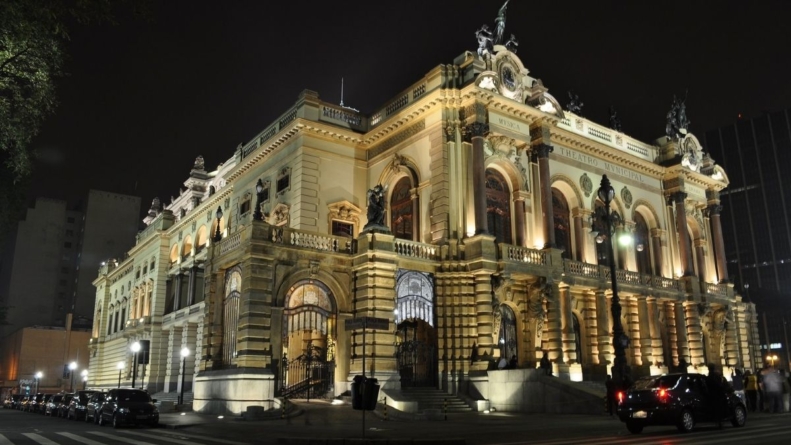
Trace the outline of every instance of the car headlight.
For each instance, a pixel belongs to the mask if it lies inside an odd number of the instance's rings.
[[[120,408],[119,407],[118,412],[122,414],[126,414],[130,411],[126,408]]]

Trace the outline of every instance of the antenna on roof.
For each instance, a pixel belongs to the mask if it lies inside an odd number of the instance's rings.
[[[341,107],[344,107],[343,97],[344,87],[344,78],[342,77],[341,93],[340,104]]]

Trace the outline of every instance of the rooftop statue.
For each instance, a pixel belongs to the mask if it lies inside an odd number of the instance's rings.
[[[568,93],[569,101],[566,107],[568,111],[569,111],[577,115],[581,115],[581,111],[584,104],[580,99],[578,95],[569,89]]]
[[[489,29],[488,25],[483,24],[480,29],[476,31],[476,37],[478,41],[479,46],[477,52],[480,57],[485,58],[494,54],[493,47],[492,33]]]
[[[384,223],[385,206],[384,195],[387,188],[378,183],[374,188],[367,191],[367,204],[368,202],[367,213],[368,221],[363,230],[369,229],[382,228],[386,231],[388,230]]]
[[[509,0],[506,0],[500,9],[497,17],[495,20],[495,30],[494,43],[495,45],[503,43],[503,36],[505,28],[506,16],[506,11]]]
[[[506,49],[511,52],[515,54],[516,54],[518,46],[519,43],[514,34],[511,34],[510,38],[505,44]]]
[[[613,106],[610,106],[609,112],[610,116],[609,119],[610,128],[618,132],[622,132],[622,127],[620,118],[618,116],[616,111]]]
[[[667,114],[666,131],[667,138],[676,141],[687,134],[690,123],[686,115],[686,111],[685,100],[681,101],[674,95],[671,107]]]

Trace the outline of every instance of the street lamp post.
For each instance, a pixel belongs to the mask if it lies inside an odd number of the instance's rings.
[[[613,342],[615,353],[614,363],[612,369],[612,376],[613,380],[618,387],[625,389],[628,378],[629,371],[626,365],[626,347],[628,346],[629,340],[624,331],[621,321],[621,314],[622,310],[618,295],[614,255],[612,229],[612,220],[613,216],[610,207],[615,194],[615,191],[606,175],[603,175],[598,192],[598,197],[603,201],[605,208],[604,220],[608,242],[608,257],[612,292],[611,311],[613,322]]]
[[[190,351],[187,347],[183,347],[180,352],[182,359],[181,385],[180,391],[179,402],[180,405],[184,403],[184,391],[186,368],[186,358],[190,355]]]
[[[213,239],[213,241],[218,242],[222,240],[222,236],[220,228],[221,220],[223,214],[221,206],[218,206],[216,213],[217,223],[216,230]]]
[[[76,362],[71,362],[68,366],[68,367],[70,371],[70,392],[74,393],[74,373],[76,370],[78,366]]]
[[[119,369],[118,382],[118,388],[120,388],[121,382],[122,372],[125,367],[125,363],[122,361],[117,364],[118,371]]]
[[[134,354],[133,363],[133,373],[132,388],[135,388],[136,382],[138,362],[138,354],[141,348],[140,342],[135,341],[131,346],[131,350]]]
[[[263,220],[263,215],[261,209],[261,200],[262,194],[264,187],[261,179],[259,178],[256,184],[256,193],[257,195],[256,206],[254,214],[254,220]]]
[[[88,377],[88,370],[86,369],[81,372],[81,374],[83,382],[83,390],[87,389],[86,388]]]
[[[43,373],[39,371],[35,374],[36,384],[35,389],[35,393],[33,394],[37,394],[39,389],[40,381],[43,376]]]

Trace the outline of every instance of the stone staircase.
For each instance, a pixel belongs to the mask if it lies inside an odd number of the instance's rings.
[[[602,396],[606,395],[606,387],[604,382],[598,381],[583,381],[581,382],[577,382],[577,384],[588,388],[591,390],[601,394]]]
[[[180,392],[159,392],[151,396],[152,398],[157,400],[156,404],[160,407],[175,407],[178,403]],[[193,392],[184,392],[184,404],[191,407],[193,402]]]
[[[445,401],[447,401],[447,413],[469,412],[473,409],[461,398],[455,395],[448,394],[442,390],[434,388],[419,388],[402,388],[400,392],[404,400],[417,402],[419,412],[424,412],[428,410],[438,410],[443,413],[445,405]]]

